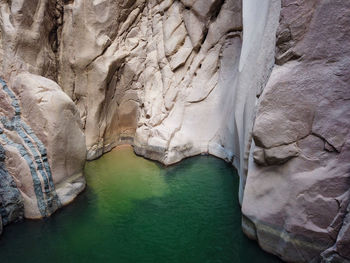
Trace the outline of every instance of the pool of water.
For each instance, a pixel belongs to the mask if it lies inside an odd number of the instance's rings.
[[[241,214],[237,196],[239,180],[235,170],[223,161],[213,157],[201,156],[187,159],[176,165],[166,168],[158,164],[136,156],[130,147],[121,147],[86,165],[85,171],[88,188],[71,204],[47,219],[38,221],[26,221],[8,226],[0,238],[0,262],[32,262],[39,263],[70,262],[165,263],[245,262],[249,263],[280,262],[277,258],[263,252],[256,243],[246,238],[241,229]]]

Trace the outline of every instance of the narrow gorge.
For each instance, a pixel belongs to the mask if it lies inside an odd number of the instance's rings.
[[[0,233],[24,220],[48,218],[57,210],[71,203],[86,188],[85,172],[96,163],[122,145],[131,145],[136,154],[169,167],[192,161],[183,159],[199,155],[211,155],[222,159],[237,169],[239,182],[236,202],[242,210],[240,231],[258,243],[261,248],[287,262],[350,262],[350,1],[346,0],[45,0],[0,0]],[[215,171],[230,171],[214,161],[199,159],[197,164],[224,181]],[[117,191],[139,191],[121,179],[114,186]],[[190,189],[179,183],[181,179],[167,182],[167,187]],[[234,202],[230,199],[207,199],[212,201]],[[88,182],[93,187],[93,175],[89,173]],[[118,230],[120,235],[125,239],[126,231]],[[226,262],[239,259],[228,256]],[[124,160],[122,155],[115,154],[115,158]],[[196,177],[189,171],[189,180]],[[101,175],[100,180],[112,180]],[[219,258],[207,258],[212,263]],[[8,240],[1,236],[0,243]],[[180,197],[172,197],[180,203]]]

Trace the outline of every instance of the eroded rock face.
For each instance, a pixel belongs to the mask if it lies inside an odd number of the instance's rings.
[[[112,0],[108,1],[64,0],[22,1],[0,1],[1,20],[0,49],[1,75],[8,83],[2,82],[0,89],[0,141],[6,158],[0,160],[0,199],[0,226],[19,219],[23,216],[33,218],[48,216],[63,204],[70,202],[85,186],[81,174],[85,158],[95,159],[118,144],[131,143],[138,154],[169,164],[197,154],[212,154],[233,163],[240,173],[240,200],[243,205],[243,227],[248,236],[256,239],[264,249],[287,260],[296,262],[349,260],[350,202],[349,132],[350,128],[349,87],[350,50],[349,41],[350,7],[348,1],[284,0]]]
[[[57,73],[56,54],[57,44],[57,30],[59,23],[62,23],[62,18],[59,11],[62,7],[61,1],[51,0],[44,0],[40,1],[36,0],[30,1],[15,0],[11,1],[0,1],[1,27],[1,47],[2,77],[6,76],[9,79],[13,76],[17,75],[19,71],[26,71],[53,79],[56,79]]]
[[[285,260],[295,262],[306,262],[323,260],[327,262],[344,262],[350,260],[349,225],[350,181],[350,77],[350,30],[350,3],[342,1],[301,1],[297,4],[293,1],[284,0],[282,6],[280,26],[277,32],[276,65],[262,95],[253,131],[254,142],[249,167],[243,203],[243,228],[248,235],[258,240],[260,245],[265,249],[280,256]]]
[[[47,156],[47,160],[50,167],[53,184],[61,205],[71,202],[74,197],[84,189],[85,183],[82,173],[86,157],[85,138],[82,127],[78,110],[73,102],[61,89],[55,82],[36,75],[26,73],[22,73],[15,78],[12,86],[20,101],[23,118],[35,133],[38,138],[46,148]]]
[[[229,91],[228,78],[235,79],[241,46],[241,1],[234,0],[224,1],[137,1],[75,1],[65,7],[64,15],[65,19],[62,34],[62,44],[60,50],[60,73],[59,82],[63,88],[76,102],[80,110],[85,127],[89,160],[95,158],[119,143],[133,142],[137,152],[148,157],[168,164],[176,162],[187,156],[209,151],[210,144],[224,152],[224,148],[219,143],[220,139],[219,130],[224,119],[218,114],[220,104],[225,103],[226,96]],[[222,157],[232,158],[233,153],[221,153]]]
[[[280,4],[277,0],[246,1],[244,36],[242,46],[242,4],[241,0],[215,1],[210,0],[202,1],[84,1],[80,0],[64,5],[64,19],[59,56],[60,68],[58,82],[77,104],[83,121],[87,140],[88,159],[95,159],[119,143],[131,143],[138,154],[169,164],[177,162],[184,158],[203,153],[209,153],[234,163],[242,175],[242,187],[246,173],[248,153],[257,98],[268,79],[274,61],[275,34],[278,23]],[[239,190],[241,199],[243,195],[243,187]]]

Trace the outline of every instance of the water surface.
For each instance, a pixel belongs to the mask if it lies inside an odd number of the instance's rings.
[[[47,262],[51,263],[60,262],[106,262],[129,263],[147,262],[154,263],[198,263],[235,262],[250,263],[279,262],[276,258],[263,252],[256,243],[246,238],[241,229],[241,215],[237,195],[239,181],[235,170],[223,161],[213,157],[201,156],[187,159],[176,165],[166,168],[158,164],[136,156],[130,147],[122,147],[86,165],[85,171],[88,187],[75,201],[46,220],[25,222],[8,226],[0,238],[0,262]]]

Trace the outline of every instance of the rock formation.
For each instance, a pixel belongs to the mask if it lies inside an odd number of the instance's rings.
[[[3,80],[0,94],[1,110],[0,138],[6,158],[2,158],[2,169],[4,179],[1,183],[9,182],[0,189],[5,192],[2,200],[3,208],[16,215],[10,222],[20,218],[24,215],[28,218],[37,218],[49,216],[61,206],[70,202],[84,187],[84,182],[82,175],[85,157],[84,136],[80,122],[79,113],[71,99],[63,92],[55,82],[45,78],[27,73],[20,73],[14,78],[11,89]],[[6,202],[14,202],[14,206],[7,209]],[[18,189],[22,195],[17,194]],[[4,224],[4,217],[5,213],[2,214]]]
[[[236,67],[240,55],[242,22],[240,1],[142,1],[77,1],[65,6],[64,17],[60,49],[60,66],[59,83],[78,105],[85,128],[88,153],[88,159],[96,158],[119,143],[134,142],[137,152],[153,159],[169,164],[176,162],[185,157],[209,151],[211,147],[222,156],[231,159],[233,155],[232,151],[225,153],[223,145],[225,140],[219,132],[225,116],[217,113],[222,110],[221,104],[228,104],[226,95],[230,92],[230,81],[235,79]]]
[[[22,198],[14,180],[12,176],[8,172],[6,168],[4,163],[5,159],[5,149],[0,144],[0,206],[1,210],[0,211],[0,233],[1,235],[3,225],[20,220],[23,218],[24,211],[23,202]]]
[[[0,96],[0,132],[1,154],[0,165],[1,169],[0,196],[0,209],[3,225],[23,218],[36,218],[47,217],[63,205],[67,204],[73,200],[76,195],[84,189],[85,183],[82,172],[86,156],[85,138],[78,109],[72,101],[53,80],[57,80],[57,31],[62,18],[58,11],[63,6],[57,1],[35,1],[29,4],[23,1],[0,1],[1,22],[1,63],[2,61]]]
[[[247,160],[247,146],[250,142],[256,101],[266,83],[274,62],[275,33],[278,23],[280,5],[279,1],[247,1],[245,39],[242,45],[242,2],[237,0],[222,1],[218,0],[196,1],[137,1],[73,1],[64,6],[64,20],[59,48],[59,67],[58,82],[66,93],[70,95],[79,108],[86,134],[87,156],[89,160],[96,158],[120,143],[132,143],[139,154],[169,165],[187,157],[203,153],[212,154],[232,162],[241,171],[243,186]],[[244,194],[241,188],[241,199]],[[257,15],[258,23],[254,22]]]
[[[328,262],[344,262],[350,259],[350,132],[350,45],[350,1],[291,1],[285,0],[282,4],[280,23],[277,33],[276,52],[276,64],[261,97],[253,131],[254,143],[251,148],[248,173],[243,202],[243,228],[248,235],[258,240],[260,245],[266,250],[276,254],[286,261],[299,262],[323,261]]]
[[[243,228],[248,236],[257,240],[262,248],[288,261],[300,262],[349,260],[350,181],[349,152],[350,142],[349,64],[350,5],[345,1],[307,0],[72,0],[10,1],[0,0],[0,61],[2,65],[0,95],[0,226],[26,217],[33,218],[48,216],[61,206],[71,201],[86,185],[81,175],[85,159],[95,159],[119,144],[132,143],[136,153],[166,164],[171,164],[196,154],[212,154],[230,162],[238,169],[241,180],[239,195],[243,213]]]

